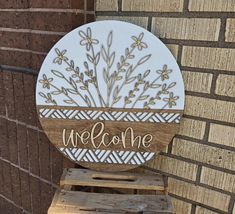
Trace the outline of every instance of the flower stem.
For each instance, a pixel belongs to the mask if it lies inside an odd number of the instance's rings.
[[[80,92],[76,91],[76,92],[83,100],[88,106],[89,107],[90,107],[87,102],[86,100]],[[64,77],[65,81],[73,87],[69,81]]]
[[[95,77],[96,82],[95,83],[95,87],[97,91],[98,94],[101,107],[103,107],[103,105],[106,106],[106,105],[102,96],[100,92],[97,78],[98,77],[97,72],[97,70],[96,63],[93,63],[94,67]],[[94,60],[95,58],[94,48],[92,44],[91,46],[92,56]]]
[[[117,76],[120,74],[121,70],[125,64],[127,60],[130,55],[130,53],[131,55],[134,50],[135,50],[136,46],[132,47],[132,48],[128,54],[128,56],[127,54],[125,58],[124,58],[123,62],[119,68],[117,74]],[[112,85],[110,89],[110,96],[111,94],[111,93],[114,87],[116,80],[115,80]],[[113,99],[111,106],[111,108],[114,104],[114,100],[116,99]]]
[[[125,84],[126,86],[126,82],[127,78],[125,76],[125,79],[118,91],[117,95],[118,97],[118,95],[121,91],[124,86]],[[134,71],[139,65],[137,63],[132,70],[133,71],[129,74],[131,75]],[[114,105],[114,101],[113,100],[111,107]],[[129,76],[129,77],[130,77],[131,76]]]
[[[106,102],[108,107],[109,105],[109,101],[111,93],[111,92],[110,88],[112,84],[109,83],[111,82],[107,83],[107,99]],[[109,78],[110,67],[109,62],[107,62],[107,75]],[[110,46],[108,46],[108,51],[107,49],[108,54],[107,52],[108,55],[108,59],[110,56]]]
[[[66,94],[60,89],[54,85],[50,83],[50,86],[59,91],[60,91],[72,101],[78,106],[80,105],[72,98],[68,95]]]
[[[137,98],[133,104],[131,108],[135,108],[134,107],[139,100],[141,96],[143,96],[145,92],[150,88],[148,86],[147,88],[143,90],[143,91]],[[150,83],[150,85],[154,84],[160,77],[159,75],[157,78]]]
[[[92,95],[89,89],[87,87],[87,91],[95,107],[96,107],[96,104]],[[71,70],[76,73],[76,72],[72,66],[66,61],[68,60],[62,60],[71,68],[69,69],[73,69]],[[79,78],[85,88],[85,85],[82,79],[79,77]],[[78,91],[77,93],[81,96],[82,96]],[[71,85],[70,82],[69,84]],[[84,98],[83,100],[85,100]]]

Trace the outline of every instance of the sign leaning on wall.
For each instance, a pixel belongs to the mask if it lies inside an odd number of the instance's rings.
[[[119,21],[98,21],[77,28],[66,35],[54,45],[43,62],[37,81],[36,98],[37,110],[42,127],[50,140],[65,156],[83,166],[97,170],[120,171],[134,168],[150,160],[170,142],[178,130],[184,107],[184,86],[180,70],[173,56],[164,44],[152,34],[139,26]]]

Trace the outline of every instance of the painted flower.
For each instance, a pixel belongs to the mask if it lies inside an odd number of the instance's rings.
[[[47,78],[47,77],[44,73],[43,75],[43,79],[40,79],[39,82],[42,83],[44,89],[45,88],[50,89],[50,82],[54,81],[53,80],[53,78]]]
[[[167,103],[170,109],[171,108],[174,106],[176,106],[176,100],[180,99],[179,98],[179,96],[174,96],[174,93],[172,92],[169,93],[169,98],[165,98],[163,99],[166,103],[167,101]]]
[[[69,59],[65,56],[65,52],[66,54],[67,50],[60,51],[58,48],[55,48],[55,53],[56,51],[57,56],[53,61],[53,63],[56,63],[60,65],[62,64],[62,61],[66,61]]]
[[[169,79],[169,75],[172,71],[172,69],[168,69],[166,63],[164,66],[163,64],[163,68],[164,69],[155,71],[159,74],[160,74],[161,78],[162,82],[163,81],[167,79]]]
[[[80,36],[83,39],[80,41],[80,45],[85,46],[86,46],[86,50],[89,51],[92,45],[93,44],[97,44],[100,42],[96,39],[92,39],[92,35],[91,28],[88,27],[86,31],[86,33],[80,30],[79,32],[78,32]]]
[[[134,36],[130,37],[134,40],[134,43],[130,46],[133,48],[137,47],[139,51],[140,49],[140,52],[143,48],[147,48],[148,47],[146,43],[144,42],[142,42],[142,40],[144,35],[143,31],[139,36],[138,38]]]

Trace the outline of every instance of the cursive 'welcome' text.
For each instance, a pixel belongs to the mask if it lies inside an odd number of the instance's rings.
[[[118,137],[118,135],[110,136],[110,133],[106,132],[105,133],[105,128],[104,123],[100,122],[96,122],[93,126],[90,131],[85,130],[80,133],[76,131],[73,129],[69,130],[63,129],[62,137],[64,146],[74,147],[78,147],[79,142],[80,143],[84,145],[91,144],[93,148],[99,149],[102,146],[107,147],[120,144],[123,148],[129,147],[146,148],[150,147],[153,137],[151,134],[147,134],[142,136],[138,135],[136,136],[135,137],[133,128],[130,127],[126,128],[123,132],[122,131]]]

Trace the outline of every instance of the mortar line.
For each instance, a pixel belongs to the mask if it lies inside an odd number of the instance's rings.
[[[211,211],[213,211],[219,214],[228,214],[227,212],[214,208],[196,201],[194,201],[190,199],[185,198],[181,196],[176,195],[172,193],[169,193],[169,197],[170,196],[177,199],[188,203],[194,205],[202,207]]]
[[[21,206],[20,206],[14,202],[14,201],[9,199],[0,193],[0,197],[4,199],[8,202],[15,206],[16,207],[20,209],[21,209],[21,211],[27,214],[32,214],[26,210]]]
[[[41,181],[50,185],[58,189],[59,187],[59,185],[52,183],[52,182],[45,179],[41,177],[30,172],[30,171],[23,168],[18,165],[15,164],[10,162],[10,161],[5,159],[1,157],[0,156],[0,160],[1,160],[6,163],[7,163],[23,172],[27,173],[29,176],[36,178]]]

